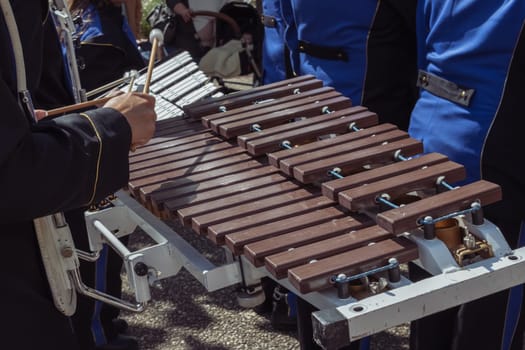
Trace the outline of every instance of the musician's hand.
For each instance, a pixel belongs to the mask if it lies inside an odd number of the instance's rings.
[[[123,91],[119,89],[115,88],[111,90],[106,94],[106,97],[115,97],[124,94],[124,91]]]
[[[132,139],[131,148],[132,150],[139,146],[146,144],[151,138],[155,130],[155,123],[157,116],[154,109],[155,105],[155,98],[149,94],[134,92],[121,94],[109,100],[104,106],[115,109],[125,116],[130,126],[132,133]]]
[[[39,121],[43,119],[48,116],[48,112],[45,110],[39,109],[37,109],[34,111],[37,121]]]
[[[192,11],[182,3],[178,2],[174,7],[174,9],[173,9],[176,14],[180,15],[185,23],[187,23],[192,20]]]

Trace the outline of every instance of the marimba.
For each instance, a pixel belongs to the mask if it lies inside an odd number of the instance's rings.
[[[182,111],[183,106],[196,102],[205,97],[222,95],[219,88],[209,81],[208,77],[201,71],[188,52],[184,51],[157,64],[152,73],[150,84],[150,94],[156,97],[156,104],[155,108],[158,120],[162,120],[182,116],[184,112]],[[140,87],[145,84],[146,74],[141,74],[132,84],[138,88],[135,90],[143,91]],[[128,89],[129,85],[124,88]]]
[[[434,275],[463,269],[481,262],[513,255],[499,231],[483,218],[481,207],[502,199],[498,185],[483,180],[460,187],[450,186],[466,177],[464,167],[437,153],[423,154],[422,143],[390,124],[378,124],[378,116],[362,106],[352,106],[349,99],[308,75],[273,84],[218,97],[198,101],[184,107],[185,117],[160,120],[155,138],[130,156],[129,193],[153,213],[164,219],[177,220],[229,251],[234,258],[266,273],[307,299],[310,294],[331,292],[338,294],[333,306],[352,304],[348,301],[370,300],[409,283],[399,272],[399,264],[416,261]],[[346,331],[334,338],[332,330],[341,328],[341,316],[351,318],[342,312],[335,318],[331,311],[317,313],[314,323],[317,342],[329,348],[393,325],[383,316],[380,326],[368,324],[354,333]],[[461,302],[460,298],[450,302],[448,307]],[[479,296],[491,293],[485,288]],[[412,313],[411,319],[424,316]],[[353,308],[357,315],[363,311]]]

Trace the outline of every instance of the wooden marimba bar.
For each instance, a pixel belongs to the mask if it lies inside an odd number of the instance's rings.
[[[156,135],[150,143],[130,155],[130,171],[129,190],[145,207],[160,217],[179,220],[198,234],[205,235],[217,245],[225,245],[235,255],[242,255],[256,267],[263,266],[277,279],[287,278],[300,293],[324,290],[334,285],[334,276],[343,274],[349,276],[386,266],[392,257],[403,263],[419,258],[416,244],[399,234],[421,229],[424,217],[436,218],[465,210],[475,202],[486,206],[502,198],[498,185],[482,181],[448,191],[438,191],[443,180],[451,183],[464,179],[464,167],[439,154],[431,154],[410,158],[423,152],[422,144],[391,124],[378,124],[378,116],[361,106],[351,106],[350,100],[309,75],[188,105],[185,109],[187,119],[170,119],[159,122]],[[402,201],[406,194],[422,190],[430,194],[412,203]],[[380,197],[394,205],[388,211]]]

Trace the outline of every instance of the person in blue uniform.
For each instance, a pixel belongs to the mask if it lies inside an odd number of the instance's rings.
[[[417,74],[415,24],[416,0],[410,0],[369,0],[350,3],[334,0],[316,2],[301,0],[281,0],[282,15],[286,24],[284,32],[287,45],[291,52],[292,70],[298,75],[310,74],[322,80],[326,86],[331,86],[352,100],[353,105],[363,105],[378,114],[380,122],[390,122],[404,130],[408,129],[408,120],[417,95],[417,90],[415,86]]]
[[[521,81],[525,72],[525,2],[518,0],[481,2],[472,0],[461,1],[443,0],[423,0],[418,2],[417,23],[418,28],[419,76],[420,96],[411,115],[409,135],[423,141],[425,152],[439,152],[466,166],[467,179],[458,185],[484,178],[502,186],[503,200],[484,209],[485,216],[500,228],[511,248],[523,247],[525,240],[525,205],[523,199],[525,192],[525,179],[519,165],[524,162],[522,140],[525,121],[520,115],[525,94]],[[486,349],[524,349],[523,285],[423,318],[411,324],[411,350]],[[410,277],[419,278],[426,273],[410,265]]]
[[[78,348],[69,319],[54,306],[33,224],[33,219],[60,211],[68,211],[94,203],[126,184],[129,174],[128,156],[130,147],[139,146],[147,142],[154,132],[155,124],[154,97],[138,93],[126,94],[113,98],[100,109],[34,122],[29,101],[19,99],[15,68],[20,66],[21,59],[25,62],[28,93],[32,93],[42,85],[44,35],[43,24],[48,16],[48,2],[43,0],[2,1],[2,7],[11,5],[19,35],[9,33],[4,10],[0,16],[0,51],[4,53],[0,57],[0,93],[3,111],[0,126],[2,145],[0,149],[0,180],[4,193],[0,206],[0,230],[5,248],[0,258],[5,283],[0,290],[0,301],[4,319],[0,332],[3,349],[45,349],[72,350]],[[22,51],[13,49],[20,42]]]
[[[262,84],[267,84],[284,80],[292,76],[291,66],[289,60],[289,50],[284,40],[284,30],[285,24],[282,17],[280,0],[262,0],[262,13],[261,18],[264,28],[264,35],[262,45],[262,64],[263,68],[262,73]]]

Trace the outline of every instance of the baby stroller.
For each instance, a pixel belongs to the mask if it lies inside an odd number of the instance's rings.
[[[250,4],[238,1],[234,1],[225,4],[216,15],[212,14],[216,19],[215,24],[215,45],[200,59],[200,68],[227,90],[228,79],[252,74],[253,80],[249,83],[236,80],[235,85],[242,85],[257,86],[261,82],[262,48],[263,35],[264,31],[258,11]],[[196,11],[195,15],[211,15],[205,11]]]
[[[225,79],[252,74],[253,78],[250,84],[236,81],[234,85],[243,85],[256,86],[261,82],[262,48],[264,29],[262,25],[258,11],[250,4],[240,1],[231,1],[222,6],[219,11],[211,11],[206,8],[212,8],[206,0],[195,1],[193,5],[190,0],[193,11],[194,18],[192,22],[185,23],[179,16],[174,14],[165,4],[159,5],[149,14],[147,18],[153,28],[159,28],[164,34],[164,47],[169,57],[182,51],[188,51],[195,62],[199,63],[201,70],[227,90]]]

